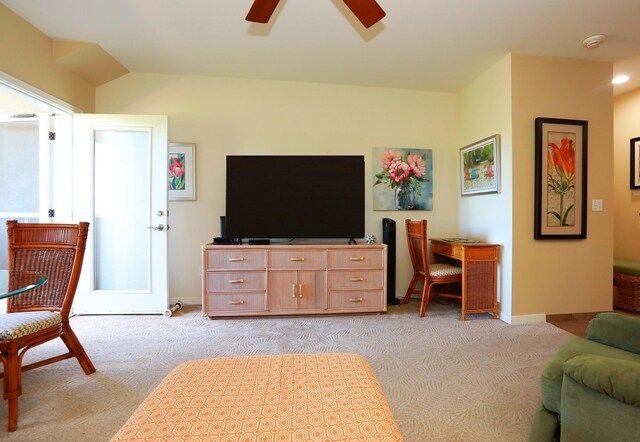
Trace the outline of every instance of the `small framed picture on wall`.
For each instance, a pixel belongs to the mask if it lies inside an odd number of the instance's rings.
[[[500,192],[500,136],[496,134],[460,149],[460,164],[461,194],[462,196]]]
[[[196,145],[192,143],[173,143],[169,143],[168,166],[168,188],[170,201],[181,201],[196,200],[195,153],[195,149]]]

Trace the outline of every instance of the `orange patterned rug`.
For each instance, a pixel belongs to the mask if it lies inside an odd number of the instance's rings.
[[[236,357],[204,359],[184,363],[175,368],[145,400],[111,441],[194,440],[278,442],[297,441],[403,441],[386,399],[367,361],[357,354],[334,354],[304,354]]]

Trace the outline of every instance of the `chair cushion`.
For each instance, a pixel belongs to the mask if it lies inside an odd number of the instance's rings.
[[[24,312],[4,314],[0,314],[0,339],[5,340],[16,339],[39,331],[61,323],[62,319],[60,314],[56,312],[42,311],[36,311],[34,312]]]
[[[437,277],[450,276],[462,274],[462,268],[457,266],[441,263],[434,264],[429,264],[429,272],[432,277]]]

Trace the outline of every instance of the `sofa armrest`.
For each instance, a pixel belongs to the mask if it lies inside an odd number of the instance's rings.
[[[607,312],[597,314],[595,318],[589,322],[586,332],[586,336],[590,340],[637,354],[640,354],[640,318],[630,316],[617,313]]]
[[[626,442],[636,442],[640,440],[640,366],[640,362],[613,358],[598,355],[580,354],[568,359],[563,366],[564,374],[562,384],[560,441],[565,442],[601,442],[605,441]]]
[[[563,365],[564,374],[579,383],[594,391],[608,396],[623,403],[640,408],[640,362],[623,360],[590,354],[579,354],[568,359]]]

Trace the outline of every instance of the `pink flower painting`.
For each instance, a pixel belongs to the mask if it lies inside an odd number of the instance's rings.
[[[375,169],[374,173],[375,177],[374,188],[374,210],[432,210],[431,158],[431,150],[399,148],[392,149],[386,148],[374,148]]]

